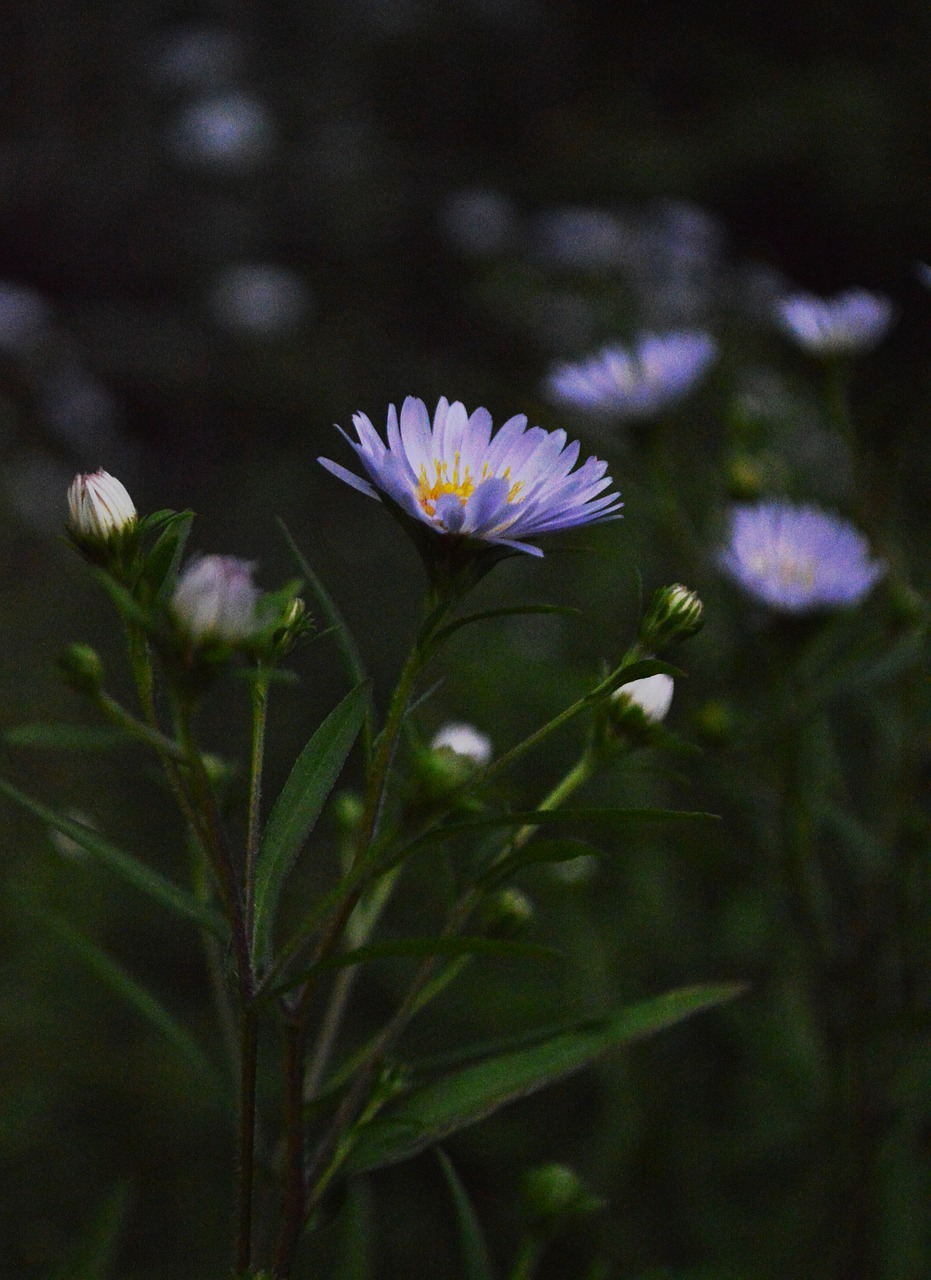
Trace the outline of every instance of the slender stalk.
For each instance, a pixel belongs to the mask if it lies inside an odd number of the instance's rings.
[[[261,800],[269,685],[267,668],[259,667],[252,683],[252,741],[248,814],[244,877],[244,917],[246,931],[251,940],[253,926],[256,859],[259,845],[261,829]]]
[[[245,1272],[251,1265],[255,1151],[257,1050],[257,1027],[254,1007],[245,1006],[241,1011],[238,1134],[236,1267],[238,1272]]]
[[[597,768],[597,759],[592,751],[586,750],[579,760],[553,788],[537,806],[539,810],[551,811],[559,807],[577,790],[592,777]],[[539,828],[531,823],[518,830],[509,844],[509,850],[520,849]]]

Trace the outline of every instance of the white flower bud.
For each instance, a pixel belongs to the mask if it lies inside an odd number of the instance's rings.
[[[68,528],[76,542],[86,545],[103,547],[136,524],[137,511],[128,492],[120,481],[100,468],[94,473],[76,475],[67,494],[69,511]]]
[[[674,690],[674,679],[664,672],[655,675],[632,681],[616,690],[612,697],[620,703],[632,704],[640,709],[648,720],[654,723],[658,723],[664,720],[670,708]]]
[[[260,596],[259,590],[252,581],[253,564],[231,556],[209,555],[190,562],[179,577],[171,602],[172,609],[180,625],[196,643],[216,640],[233,643],[247,639],[256,632],[258,625],[256,609]]]
[[[439,730],[431,742],[431,749],[435,750],[446,749],[466,758],[478,768],[482,768],[490,762],[493,752],[492,744],[489,738],[467,723],[449,723]]]

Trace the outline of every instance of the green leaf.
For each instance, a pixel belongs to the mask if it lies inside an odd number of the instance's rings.
[[[146,556],[145,567],[145,578],[154,595],[159,593],[177,570],[194,519],[193,512],[187,511],[173,514],[165,521],[164,529]]]
[[[49,826],[71,839],[89,854],[133,886],[179,916],[189,920],[213,933],[223,944],[228,940],[229,930],[226,921],[218,912],[137,859],[114,845],[85,825],[51,810],[0,778],[0,792],[34,814]]]
[[[559,863],[571,861],[583,857],[603,857],[609,854],[626,852],[626,850],[604,850],[585,841],[570,839],[539,840],[535,839],[522,848],[492,864],[479,881],[486,889],[508,878],[517,871],[529,866],[547,863]]]
[[[359,1129],[358,1137],[346,1163],[347,1171],[357,1173],[400,1162],[493,1114],[498,1109],[582,1069],[609,1051],[654,1034],[698,1013],[732,999],[744,989],[743,984],[729,983],[682,988],[639,1003],[573,1031],[560,1033],[537,1045],[487,1059],[421,1087]]]
[[[436,1154],[451,1193],[455,1209],[461,1247],[464,1276],[465,1280],[493,1280],[489,1256],[483,1232],[471,1202],[451,1162],[444,1152],[438,1149]]]
[[[120,584],[103,569],[93,569],[92,574],[96,581],[110,597],[116,607],[126,620],[146,629],[150,627],[150,619],[148,614],[137,602],[130,591]]]
[[[137,743],[137,739],[126,730],[116,728],[60,724],[35,723],[15,727],[1,732],[0,739],[5,745],[19,749],[43,749],[73,751],[109,750]]]
[[[129,1187],[125,1184],[118,1184],[105,1198],[86,1229],[80,1241],[47,1274],[47,1280],[106,1280],[112,1271],[120,1235],[123,1229],[130,1206]]]
[[[219,1073],[192,1037],[163,1006],[161,1002],[87,937],[77,932],[62,918],[34,901],[27,894],[13,889],[13,895],[52,936],[71,950],[95,976],[129,1004],[173,1046],[196,1072],[209,1084],[217,1095],[226,1092],[226,1086]]]
[[[385,959],[423,958],[433,956],[478,956],[550,958],[559,957],[561,953],[553,948],[539,944],[477,936],[458,936],[460,937],[411,938],[368,944],[332,957],[269,991],[268,995],[279,995],[301,984],[317,973]]]
[[[335,634],[337,646],[346,673],[352,685],[356,686],[365,683],[367,676],[357,645],[338,607],[301,552],[283,521],[279,517],[277,522],[293,558],[308,586],[327,625]],[[374,713],[370,697],[365,724],[365,749],[367,759],[370,752]]]
[[[562,606],[546,604],[524,604],[490,609],[466,615],[455,620],[441,628],[431,637],[431,643],[434,648],[438,648],[458,630],[473,623],[502,617],[541,614],[548,614],[570,616],[581,616],[581,610],[570,606]]]
[[[280,892],[301,848],[311,831],[358,735],[369,705],[369,682],[364,682],[351,691],[320,725],[298,758],[272,810],[264,830],[256,860],[254,949],[257,957],[263,959],[268,956]]]

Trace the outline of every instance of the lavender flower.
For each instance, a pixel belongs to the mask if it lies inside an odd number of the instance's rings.
[[[798,294],[781,299],[776,305],[776,316],[781,328],[800,348],[814,355],[825,357],[870,351],[878,345],[889,329],[895,317],[894,306],[888,298],[862,289],[852,289],[827,299],[805,294]]]
[[[196,644],[212,640],[234,643],[250,638],[260,626],[256,611],[261,594],[252,579],[253,567],[249,562],[230,556],[208,555],[190,562],[179,577],[171,602],[171,607],[181,627]]]
[[[572,405],[591,414],[629,420],[648,418],[678,402],[695,386],[716,356],[716,344],[711,336],[701,331],[641,335],[631,350],[614,344],[579,364],[562,363],[553,368],[545,380],[545,394],[556,402]]]
[[[882,562],[871,558],[868,542],[852,525],[835,515],[812,506],[773,501],[753,505],[743,504],[732,509],[730,535],[718,558],[722,569],[750,594],[775,611],[796,614],[857,604],[870,590],[886,569]]]
[[[573,473],[580,447],[577,441],[568,445],[565,431],[528,427],[526,415],[512,416],[492,438],[492,417],[481,407],[469,415],[463,404],[440,399],[432,423],[423,400],[407,397],[399,417],[393,405],[388,409],[387,448],[365,413],[353,416],[359,444],[346,437],[360,459],[368,480],[325,458],[318,459],[327,470],[369,497],[385,496],[404,516],[443,538],[455,537],[539,556],[544,553],[525,539],[613,518],[622,504],[615,492],[604,492],[611,484],[606,462],[590,457]]]

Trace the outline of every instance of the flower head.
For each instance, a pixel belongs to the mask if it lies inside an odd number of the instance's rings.
[[[812,506],[773,501],[752,505],[738,505],[732,510],[730,535],[719,555],[719,564],[743,589],[775,611],[796,614],[855,604],[866,595],[885,570],[882,562],[871,558],[868,542],[856,529],[841,518]]]
[[[659,652],[674,641],[685,639],[697,633],[704,624],[704,611],[702,602],[696,593],[682,584],[675,584],[659,589],[654,595],[649,607],[641,622],[639,633],[640,643],[648,650]]]
[[[433,738],[430,745],[432,750],[447,750],[470,761],[475,767],[482,768],[490,762],[492,755],[492,744],[490,739],[468,723],[450,722],[442,727]]]
[[[256,610],[261,594],[252,579],[253,564],[231,556],[207,555],[190,562],[180,575],[171,600],[171,608],[184,632],[197,644],[213,640],[229,643],[250,639],[261,626]]]
[[[600,416],[629,420],[649,418],[681,400],[697,383],[715,358],[717,349],[713,337],[701,331],[667,333],[663,335],[645,334],[630,349],[617,345],[608,346],[580,364],[562,363],[552,368],[545,382],[545,392],[551,400]]]
[[[471,545],[482,544],[501,551],[543,555],[541,550],[526,539],[612,518],[622,504],[606,475],[607,463],[591,456],[573,473],[580,447],[577,441],[568,445],[565,431],[528,427],[526,415],[513,416],[492,436],[492,417],[481,407],[469,415],[461,402],[439,401],[432,423],[424,402],[408,396],[399,416],[392,405],[387,416],[387,447],[364,413],[352,417],[359,443],[346,436],[362,463],[367,480],[325,458],[318,459],[325,468],[367,496],[387,499],[415,533],[425,533],[448,542],[455,539]]]
[[[674,689],[674,679],[664,672],[629,682],[618,688],[611,697],[621,706],[631,704],[639,709],[648,722],[658,723],[665,719],[671,705]]]
[[[137,525],[137,511],[128,492],[120,481],[100,468],[92,473],[76,475],[68,490],[68,528],[75,541],[83,547],[103,549]]]
[[[823,357],[851,354],[873,350],[887,333],[895,317],[894,306],[888,298],[862,289],[852,289],[827,299],[807,294],[798,294],[781,299],[776,305],[776,317],[782,329],[800,348],[814,355]]]

